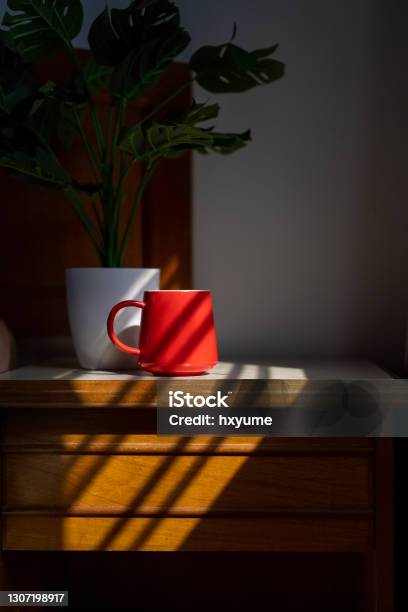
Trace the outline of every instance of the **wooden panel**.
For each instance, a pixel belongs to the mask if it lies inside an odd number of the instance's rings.
[[[0,406],[23,406],[42,407],[46,405],[53,407],[57,410],[64,407],[74,407],[81,408],[93,406],[127,406],[133,409],[135,407],[156,406],[156,382],[151,377],[139,380],[118,381],[58,380],[14,381],[0,380]]]
[[[46,452],[54,451],[75,453],[144,454],[256,454],[260,455],[277,454],[360,456],[372,455],[374,440],[367,438],[278,438],[255,436],[230,436],[224,437],[198,436],[194,437],[162,436],[156,435],[156,414],[154,410],[138,408],[133,410],[100,408],[97,410],[84,407],[80,410],[51,407],[35,411],[31,408],[3,409],[3,450],[15,452]]]
[[[69,334],[65,302],[64,270],[68,267],[100,265],[91,244],[75,215],[61,193],[30,186],[0,170],[2,189],[2,239],[0,243],[0,258],[8,264],[3,267],[0,283],[0,313],[16,334],[42,336]],[[162,163],[139,210],[139,217],[131,235],[124,265],[130,267],[162,267],[164,288],[188,288],[191,284],[191,157],[187,155],[182,158]],[[129,123],[137,122],[152,106],[164,100],[190,78],[188,65],[174,64],[168,70],[150,96],[128,105],[127,118]],[[68,150],[55,143],[58,156],[77,181],[85,183],[94,181],[89,160],[78,138]],[[62,53],[39,66],[37,71],[41,78],[63,83],[73,71],[71,59]],[[136,165],[127,183],[125,192],[130,196],[124,204],[125,212],[140,181],[141,169]],[[106,123],[110,100],[108,96],[100,95],[96,105],[102,124]],[[165,108],[190,104],[191,92],[189,86]],[[85,62],[90,52],[78,51],[80,59]],[[84,121],[85,131],[89,132],[91,123],[86,115]]]
[[[157,384],[164,379],[154,377],[140,370],[135,370],[133,376],[127,378],[105,377],[103,373],[96,373],[92,379],[84,378],[84,371],[76,370],[74,378],[67,378],[72,371],[64,369],[40,367],[35,369],[35,377],[24,378],[24,368],[17,370],[16,378],[8,377],[8,373],[0,378],[0,407],[30,407],[41,408],[45,406],[56,407],[119,407],[157,407]],[[339,418],[344,410],[343,401],[344,386],[341,382],[332,384],[325,381],[263,379],[261,372],[259,380],[251,380],[234,378],[234,372],[221,376],[217,375],[218,368],[223,366],[222,362],[207,376],[184,379],[182,383],[176,378],[167,378],[166,382],[178,380],[178,384],[182,384],[183,391],[195,394],[212,394],[219,391],[230,395],[229,406],[234,407],[263,407],[298,408],[309,407],[313,404],[313,408],[329,412]],[[364,437],[372,432],[363,424],[359,436]],[[386,380],[384,391],[389,393],[389,385]],[[378,393],[384,390],[377,385]]]
[[[377,439],[375,446],[375,472],[376,476],[375,499],[376,512],[375,517],[375,553],[373,561],[374,569],[374,590],[377,610],[382,611],[394,610],[395,593],[394,572],[394,480],[393,476],[394,460],[394,440],[390,438]]]
[[[269,519],[213,518],[209,519],[191,518],[155,518],[61,517],[4,516],[3,541],[4,550],[78,550],[201,551],[298,551],[364,552],[372,548],[372,524],[365,518],[330,518],[316,517],[302,518],[286,517]]]
[[[153,515],[157,514],[186,515],[190,516],[223,513],[262,513],[275,510],[289,511],[312,510],[369,510],[372,505],[372,486],[369,457],[332,457],[196,456],[128,456],[84,455],[78,456],[46,454],[8,454],[4,459],[5,499],[6,509],[64,509],[66,513]]]
[[[45,452],[66,452],[78,454],[82,453],[144,455],[164,454],[168,455],[187,454],[212,454],[217,455],[232,454],[269,455],[273,454],[343,456],[371,455],[373,446],[366,444],[359,444],[352,440],[343,441],[336,439],[274,438],[253,436],[249,437],[242,436],[220,437],[199,436],[194,437],[159,436],[152,434],[141,435],[120,431],[116,426],[114,434],[94,433],[36,431],[17,431],[7,428],[3,451],[24,453]],[[366,443],[372,440],[361,439]]]

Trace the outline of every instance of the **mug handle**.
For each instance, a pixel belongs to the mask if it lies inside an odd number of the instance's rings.
[[[144,309],[147,303],[141,301],[127,300],[119,303],[114,306],[111,310],[108,317],[107,324],[107,332],[109,337],[113,344],[117,346],[121,350],[127,353],[135,355],[140,355],[140,348],[136,347],[132,347],[125,344],[118,338],[114,330],[114,321],[117,313],[122,309],[128,307],[135,307],[139,308]]]

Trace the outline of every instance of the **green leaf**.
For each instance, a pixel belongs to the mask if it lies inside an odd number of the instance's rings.
[[[12,94],[7,92],[0,83],[0,127],[11,126],[15,126],[21,124],[31,113],[36,100],[35,94],[20,98],[15,90]]]
[[[57,131],[58,138],[61,143],[67,148],[71,146],[77,137],[78,131],[74,108],[70,105],[61,104],[59,109]]]
[[[163,72],[188,44],[190,40],[188,33],[180,26],[179,10],[173,3],[166,0],[152,0],[150,1],[135,1],[126,9],[106,9],[94,20],[89,33],[89,43],[96,62],[113,68],[110,90],[114,96],[129,99],[143,96],[150,88],[156,84]]]
[[[105,91],[109,89],[109,85],[112,73],[112,68],[97,63],[92,56],[85,66],[83,72],[83,74],[87,82],[90,94],[94,95],[102,91]],[[80,82],[77,86],[81,87]]]
[[[252,138],[249,130],[242,133],[226,133],[216,132],[211,128],[199,128],[195,124],[217,117],[219,109],[218,105],[193,104],[190,109],[180,109],[170,112],[162,122],[158,123],[154,122],[147,128],[140,124],[127,128],[121,134],[119,145],[121,149],[131,155],[133,161],[144,163],[149,167],[160,159],[169,159],[177,157],[187,151],[196,150],[201,153],[214,152],[224,154],[230,154],[244,147]]]
[[[231,154],[244,147],[251,139],[251,134],[250,129],[242,133],[223,133],[211,131],[212,139],[213,139],[212,144],[203,149],[199,149],[199,152],[205,154],[211,152],[215,152],[221,154]]]
[[[203,147],[194,147],[201,153],[205,153],[214,152],[222,154],[230,154],[244,147],[251,139],[251,135],[250,130],[240,133],[226,133],[216,132],[212,128],[202,128],[207,134],[211,134],[212,140]],[[202,122],[214,119],[218,116],[220,108],[218,104],[211,105],[194,103],[190,108],[184,109],[175,109],[169,112],[165,118],[165,124],[177,125],[181,123],[194,126]]]
[[[277,49],[278,49],[279,45],[278,43],[274,45],[273,46],[261,49],[256,50],[251,52],[252,56],[253,56],[258,59],[262,59],[268,57],[274,53]]]
[[[72,88],[68,88],[57,85],[53,81],[49,80],[37,90],[40,97],[51,99],[69,105],[80,107],[85,106],[87,99],[84,93]]]
[[[51,143],[53,137],[57,126],[57,109],[55,103],[50,99],[44,99],[40,100],[37,100],[33,107],[29,117],[25,120],[24,125],[36,134],[40,134],[42,139],[49,143]]]
[[[168,25],[179,26],[179,12],[174,3],[167,0],[136,1],[130,3],[128,8],[110,10],[107,6],[94,21],[90,29],[88,38],[90,47],[97,63],[113,67],[118,65],[132,51],[137,47],[141,49],[148,41],[160,34],[163,26]]]
[[[10,129],[13,134],[16,127],[22,125],[32,113],[36,106],[38,93],[36,84],[31,71],[26,65],[22,64],[21,60],[18,55],[12,52],[8,49],[0,42],[0,129]]]
[[[58,190],[66,188],[71,185],[72,181],[63,171],[48,152],[42,148],[38,147],[34,150],[32,155],[24,151],[17,150],[0,152],[0,166],[8,169],[14,174],[30,183],[44,187]]]
[[[8,0],[8,7],[13,13],[6,12],[3,19],[3,24],[7,29],[2,36],[5,43],[16,50],[25,62],[30,62],[45,58],[56,51],[66,47],[71,47],[71,41],[81,31],[83,16],[83,12],[80,0]]]
[[[196,128],[186,124],[172,125],[160,123],[154,123],[144,131],[141,126],[137,126],[126,129],[122,134],[119,145],[121,149],[130,154],[133,160],[139,162],[146,163],[148,167],[160,159],[167,159],[176,158],[188,150],[201,149],[212,144],[213,138],[210,132],[202,129]]]
[[[125,43],[121,41],[118,34],[114,29],[111,20],[111,14],[108,7],[105,7],[101,14],[97,16],[91,26],[88,36],[88,41],[96,62],[101,65],[114,67],[121,61],[126,53],[126,48]],[[129,9],[123,9],[124,14],[128,14]]]
[[[125,128],[120,135],[119,143],[119,148],[128,153],[136,160],[140,160],[145,155],[147,147],[145,131],[141,125],[136,125]]]
[[[229,42],[219,46],[204,46],[195,52],[190,61],[190,66],[195,74],[196,81],[206,90],[215,93],[235,93],[244,92],[258,86],[270,83],[282,77],[284,73],[284,64],[269,57],[277,50],[277,45],[268,48],[251,51],[247,51]]]
[[[86,96],[80,88],[76,89],[75,82],[71,88],[60,87],[52,81],[47,81],[39,90],[39,95],[44,98],[38,102],[41,108],[47,108],[49,112],[44,113],[44,126],[38,131],[41,133],[52,132],[51,128],[56,129],[59,140],[67,147],[71,146],[77,134],[76,112],[81,117],[86,105],[87,100]],[[58,105],[52,104],[51,101],[58,101]]]
[[[0,111],[10,114],[18,108],[23,103],[27,101],[29,102],[29,106],[32,105],[35,94],[35,88],[34,84],[26,79],[25,76],[15,74],[15,78],[4,80],[0,77]]]

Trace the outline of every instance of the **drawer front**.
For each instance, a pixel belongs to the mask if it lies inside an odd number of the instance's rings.
[[[63,510],[65,514],[89,513],[94,515],[127,513],[135,516],[161,514],[190,516],[222,513],[265,512],[278,510],[363,511],[372,509],[372,460],[369,455],[353,456],[305,456],[296,454],[283,456],[233,455],[90,455],[8,453],[4,458],[5,493],[4,504],[6,510]]]
[[[301,517],[277,517],[273,519],[229,518],[155,518],[107,517],[45,517],[5,516],[3,528],[3,546],[5,550],[121,551],[216,551],[323,552],[365,552],[373,548],[371,520],[360,517],[347,518]]]
[[[213,437],[209,436],[186,437],[156,436],[156,411],[143,409],[127,410],[98,408],[91,410],[84,407],[79,410],[38,410],[24,409],[5,411],[3,426],[3,446],[5,451],[18,452],[47,452],[127,454],[210,454],[278,454],[289,453],[318,454],[335,453],[342,456],[371,454],[373,450],[373,440],[369,438],[291,438],[244,436]]]
[[[295,439],[252,437],[162,437],[155,435],[155,412],[141,409],[124,411],[101,408],[97,410],[33,410],[6,411],[3,425],[3,547],[7,550],[77,550],[206,551],[366,551],[373,547],[373,441],[369,439]]]

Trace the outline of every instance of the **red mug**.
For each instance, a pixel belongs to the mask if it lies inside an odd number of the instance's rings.
[[[209,291],[186,290],[158,290],[144,292],[144,302],[129,300],[121,302],[112,308],[107,321],[108,334],[112,342],[121,350],[139,357],[139,365],[144,369],[156,375],[181,376],[197,375],[205,373],[217,363],[218,357],[211,296]],[[136,307],[142,309],[140,340],[140,348],[130,347],[119,340],[114,330],[114,322],[116,314],[125,307]]]

